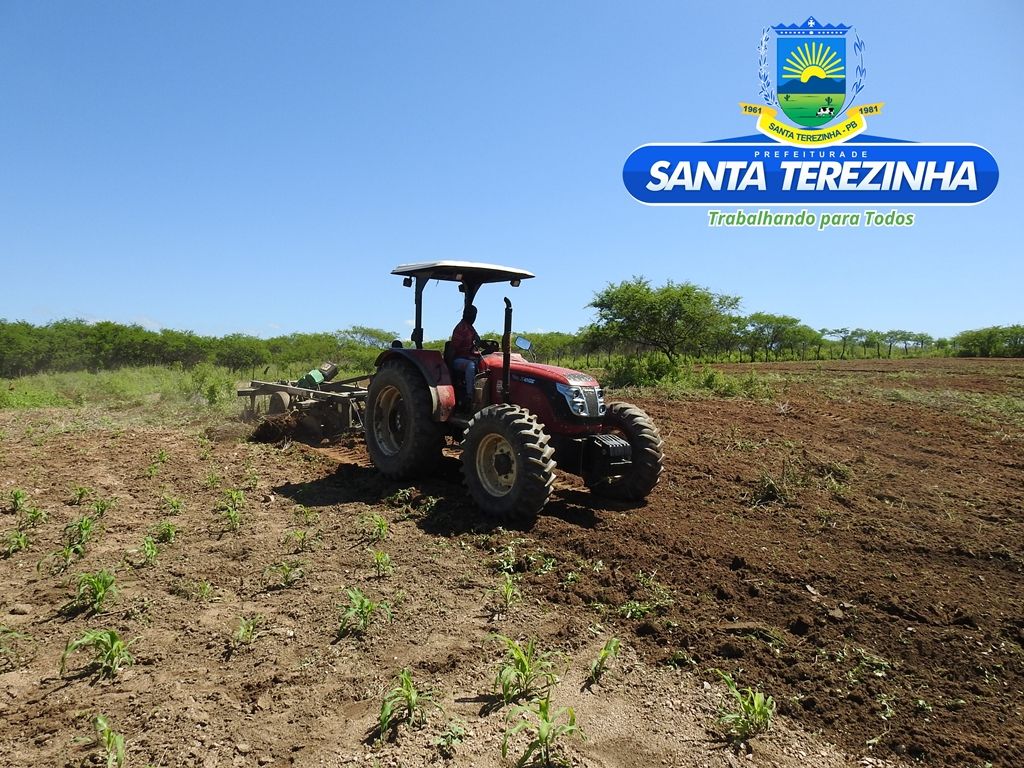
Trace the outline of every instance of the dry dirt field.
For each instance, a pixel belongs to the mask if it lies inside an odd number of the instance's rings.
[[[571,479],[559,479],[554,500],[530,531],[496,529],[468,503],[453,457],[437,477],[410,486],[385,482],[369,466],[360,441],[350,438],[329,448],[246,443],[247,426],[232,422],[147,425],[140,415],[79,408],[0,412],[0,532],[4,549],[23,512],[10,511],[12,489],[49,516],[27,530],[29,547],[0,560],[0,624],[9,631],[0,653],[0,766],[106,765],[93,736],[92,718],[101,712],[125,738],[131,766],[500,766],[512,764],[526,745],[525,733],[511,739],[509,761],[501,757],[501,742],[512,711],[494,698],[494,677],[503,653],[495,634],[536,641],[555,663],[554,704],[573,707],[587,739],[567,738],[561,754],[574,766],[1024,766],[1024,362],[929,359],[759,366],[775,393],[765,400],[706,398],[638,401],[656,419],[665,442],[666,470],[650,503],[636,508],[599,502]],[[722,741],[718,715],[730,702],[717,668],[773,696],[779,709],[771,730],[737,749]],[[382,696],[403,667],[436,701],[421,728],[400,727],[381,741],[374,732]],[[85,649],[72,653],[59,673],[65,645],[88,629],[109,629],[131,640],[135,663],[110,680],[97,677]],[[55,558],[67,525],[92,509],[97,498],[114,500],[79,558],[60,574]],[[339,617],[350,587],[392,607],[361,636],[338,637]],[[72,605],[79,573],[114,569],[119,594],[97,614]],[[590,663],[609,637],[621,638],[622,650],[596,686],[582,686]],[[142,539],[166,520],[177,533],[146,565]],[[499,596],[503,568],[513,573],[522,597],[506,610]],[[240,490],[238,531],[220,509],[228,490]],[[260,617],[251,643],[233,639],[242,617]],[[390,555],[391,572],[376,574],[370,549]],[[75,487],[91,489],[79,505],[70,504]]]

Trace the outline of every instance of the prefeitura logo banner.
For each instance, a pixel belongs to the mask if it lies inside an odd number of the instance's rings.
[[[627,158],[622,175],[631,196],[648,205],[735,205],[739,204],[814,205],[972,205],[992,195],[998,181],[998,167],[992,155],[979,145],[962,143],[923,144],[866,135],[867,119],[882,114],[883,102],[855,104],[866,87],[865,44],[853,26],[824,24],[811,16],[803,23],[764,28],[757,48],[760,104],[740,102],[741,111],[756,120],[757,135],[708,143],[652,143],[639,147]]]

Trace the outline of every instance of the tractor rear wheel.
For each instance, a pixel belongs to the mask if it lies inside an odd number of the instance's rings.
[[[630,443],[631,451],[631,465],[623,475],[607,478],[598,478],[588,481],[588,485],[595,494],[608,498],[626,501],[638,501],[647,497],[657,484],[663,468],[663,442],[657,429],[650,417],[642,409],[627,403],[612,403],[607,406],[601,432],[618,435]]]
[[[395,359],[384,363],[373,378],[368,390],[367,403],[364,422],[366,443],[370,457],[377,469],[387,477],[394,479],[406,479],[429,472],[439,463],[445,439],[438,425],[432,418],[432,401],[423,377],[409,365]]]
[[[489,516],[519,523],[531,523],[548,501],[554,480],[554,450],[549,444],[549,439],[534,415],[519,406],[499,404],[486,407],[478,412],[466,426],[462,447],[463,472],[469,492],[478,506]]]

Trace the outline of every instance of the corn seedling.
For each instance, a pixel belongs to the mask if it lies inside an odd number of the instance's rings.
[[[409,669],[405,668],[395,677],[395,684],[383,697],[378,723],[380,739],[383,740],[386,732],[395,729],[403,723],[413,728],[426,722],[425,706],[429,705],[443,711],[440,705],[436,703],[434,691],[421,691],[416,688]]]
[[[184,505],[183,501],[175,497],[168,495],[164,495],[163,499],[168,509],[168,512],[173,515],[178,515],[183,511]]]
[[[522,595],[518,586],[519,582],[519,578],[508,572],[501,571],[502,581],[494,591],[498,598],[499,604],[495,615],[506,615],[510,613],[515,604],[522,600]]]
[[[298,503],[294,509],[294,515],[296,519],[306,526],[314,525],[319,522],[319,515],[316,511]]]
[[[199,436],[198,443],[200,449],[199,458],[205,461],[211,457],[211,451],[213,443],[207,438]]]
[[[94,492],[91,488],[84,486],[77,486],[72,489],[70,498],[68,503],[73,506],[77,506],[82,504],[88,496],[89,496]]]
[[[502,757],[507,758],[510,739],[522,732],[526,731],[531,738],[516,764],[520,768],[527,765],[548,766],[555,764],[554,757],[556,749],[563,738],[583,735],[576,721],[574,709],[570,707],[551,712],[550,689],[543,698],[534,700],[531,706],[517,706],[509,713],[509,718],[519,717],[519,721],[506,730],[502,742]]]
[[[87,543],[100,526],[97,519],[88,515],[83,515],[65,526],[64,530],[65,542],[72,545],[78,545],[82,547]]]
[[[245,505],[245,495],[243,490],[237,489],[228,489],[223,492],[222,499],[219,506],[223,509],[230,508],[241,510]]]
[[[177,534],[177,527],[168,521],[163,521],[151,530],[153,536],[158,543],[173,543]]]
[[[102,519],[107,511],[114,505],[116,499],[108,498],[98,498],[91,505],[94,515],[98,519]]]
[[[372,563],[378,578],[382,578],[390,574],[393,569],[392,564],[392,560],[389,554],[380,550],[367,550],[370,552]]]
[[[97,715],[94,720],[94,726],[96,733],[98,745],[104,750],[107,768],[123,768],[126,763],[126,755],[125,742],[123,736],[112,729],[107,718],[102,715]]]
[[[239,620],[239,625],[232,637],[232,647],[236,649],[245,646],[250,646],[262,633],[259,628],[264,625],[264,616],[257,614],[250,617],[242,616]]]
[[[370,541],[375,542],[382,542],[387,539],[389,532],[389,521],[380,514],[374,514],[367,518],[365,524],[367,529],[366,532]]]
[[[19,663],[19,645],[24,641],[29,640],[28,636],[17,632],[4,625],[0,625],[0,669],[7,667],[14,669]]]
[[[151,479],[156,476],[159,472],[160,468],[160,464],[153,462],[147,468],[145,473],[147,477]]]
[[[720,670],[716,670],[726,684],[733,699],[734,705],[732,709],[725,710],[720,714],[719,723],[726,726],[728,739],[741,742],[768,730],[776,708],[774,699],[760,691],[749,688],[739,690],[731,676]]]
[[[443,733],[433,741],[433,745],[437,747],[442,757],[449,760],[455,757],[456,751],[455,747],[463,742],[466,736],[466,728],[465,723],[457,719],[453,719],[444,733]]]
[[[7,538],[6,545],[3,551],[3,557],[8,558],[20,551],[27,549],[30,543],[28,536],[24,531],[16,530],[9,533]]]
[[[219,506],[226,524],[229,530],[237,532],[241,524],[241,511],[244,507],[245,503],[245,496],[242,490],[234,489],[230,489],[225,491]]]
[[[142,544],[139,550],[143,556],[143,565],[149,566],[154,564],[159,553],[159,548],[156,542],[152,536],[146,536],[143,540]]]
[[[165,450],[161,449],[157,453],[154,458],[154,463],[162,464],[166,463],[169,457]]]
[[[205,481],[206,486],[212,490],[216,489],[221,485],[222,477],[218,473],[210,471],[206,476]]]
[[[234,508],[222,509],[222,516],[224,520],[226,528],[231,531],[236,532],[240,529],[241,521],[241,516],[240,511]]]
[[[522,699],[542,688],[548,688],[556,682],[557,678],[553,671],[554,664],[551,660],[552,652],[540,652],[532,638],[523,646],[516,641],[502,634],[494,637],[505,645],[506,654],[495,678],[494,687],[499,690],[503,704],[508,704]]]
[[[93,649],[94,654],[93,663],[98,666],[98,673],[100,677],[114,677],[124,667],[134,663],[134,659],[128,650],[135,640],[126,643],[115,630],[87,630],[83,635],[76,639],[68,641],[60,662],[60,675],[63,676],[66,669],[66,662],[69,655],[83,648]]]
[[[298,561],[282,561],[268,567],[265,574],[274,577],[275,581],[274,587],[282,588],[290,588],[306,576],[305,571],[302,563]]]
[[[306,529],[299,529],[288,532],[283,539],[284,543],[291,542],[294,553],[300,553],[314,550],[319,536],[319,532],[313,533]]]
[[[19,531],[34,528],[43,523],[48,519],[48,514],[46,510],[36,507],[27,506],[23,508],[18,524]]]
[[[390,622],[394,618],[390,606],[385,602],[375,602],[366,597],[357,587],[346,590],[350,602],[348,606],[339,606],[342,613],[337,634],[339,638],[351,635],[361,635],[366,632],[373,620],[375,614],[379,611],[385,615]]]
[[[82,606],[86,606],[94,613],[101,613],[106,600],[116,598],[117,590],[115,583],[115,574],[105,569],[94,573],[84,573],[79,575],[75,603]]]
[[[13,513],[18,513],[23,509],[27,501],[27,494],[21,489],[14,489],[9,493],[10,503],[10,511]]]
[[[81,558],[84,554],[84,548],[81,544],[75,543],[66,543],[59,549],[52,552],[36,564],[37,571],[41,571],[45,562],[49,564],[49,569],[51,574],[55,575],[66,571],[73,561]]]
[[[599,652],[597,658],[591,663],[585,685],[590,686],[597,684],[607,668],[610,661],[617,658],[620,648],[620,639],[613,637],[607,641]]]

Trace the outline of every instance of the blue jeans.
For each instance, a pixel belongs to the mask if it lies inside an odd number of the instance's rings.
[[[478,364],[476,358],[458,357],[453,360],[453,367],[457,370],[465,372],[465,386],[468,397],[472,400],[474,392],[475,380]]]

